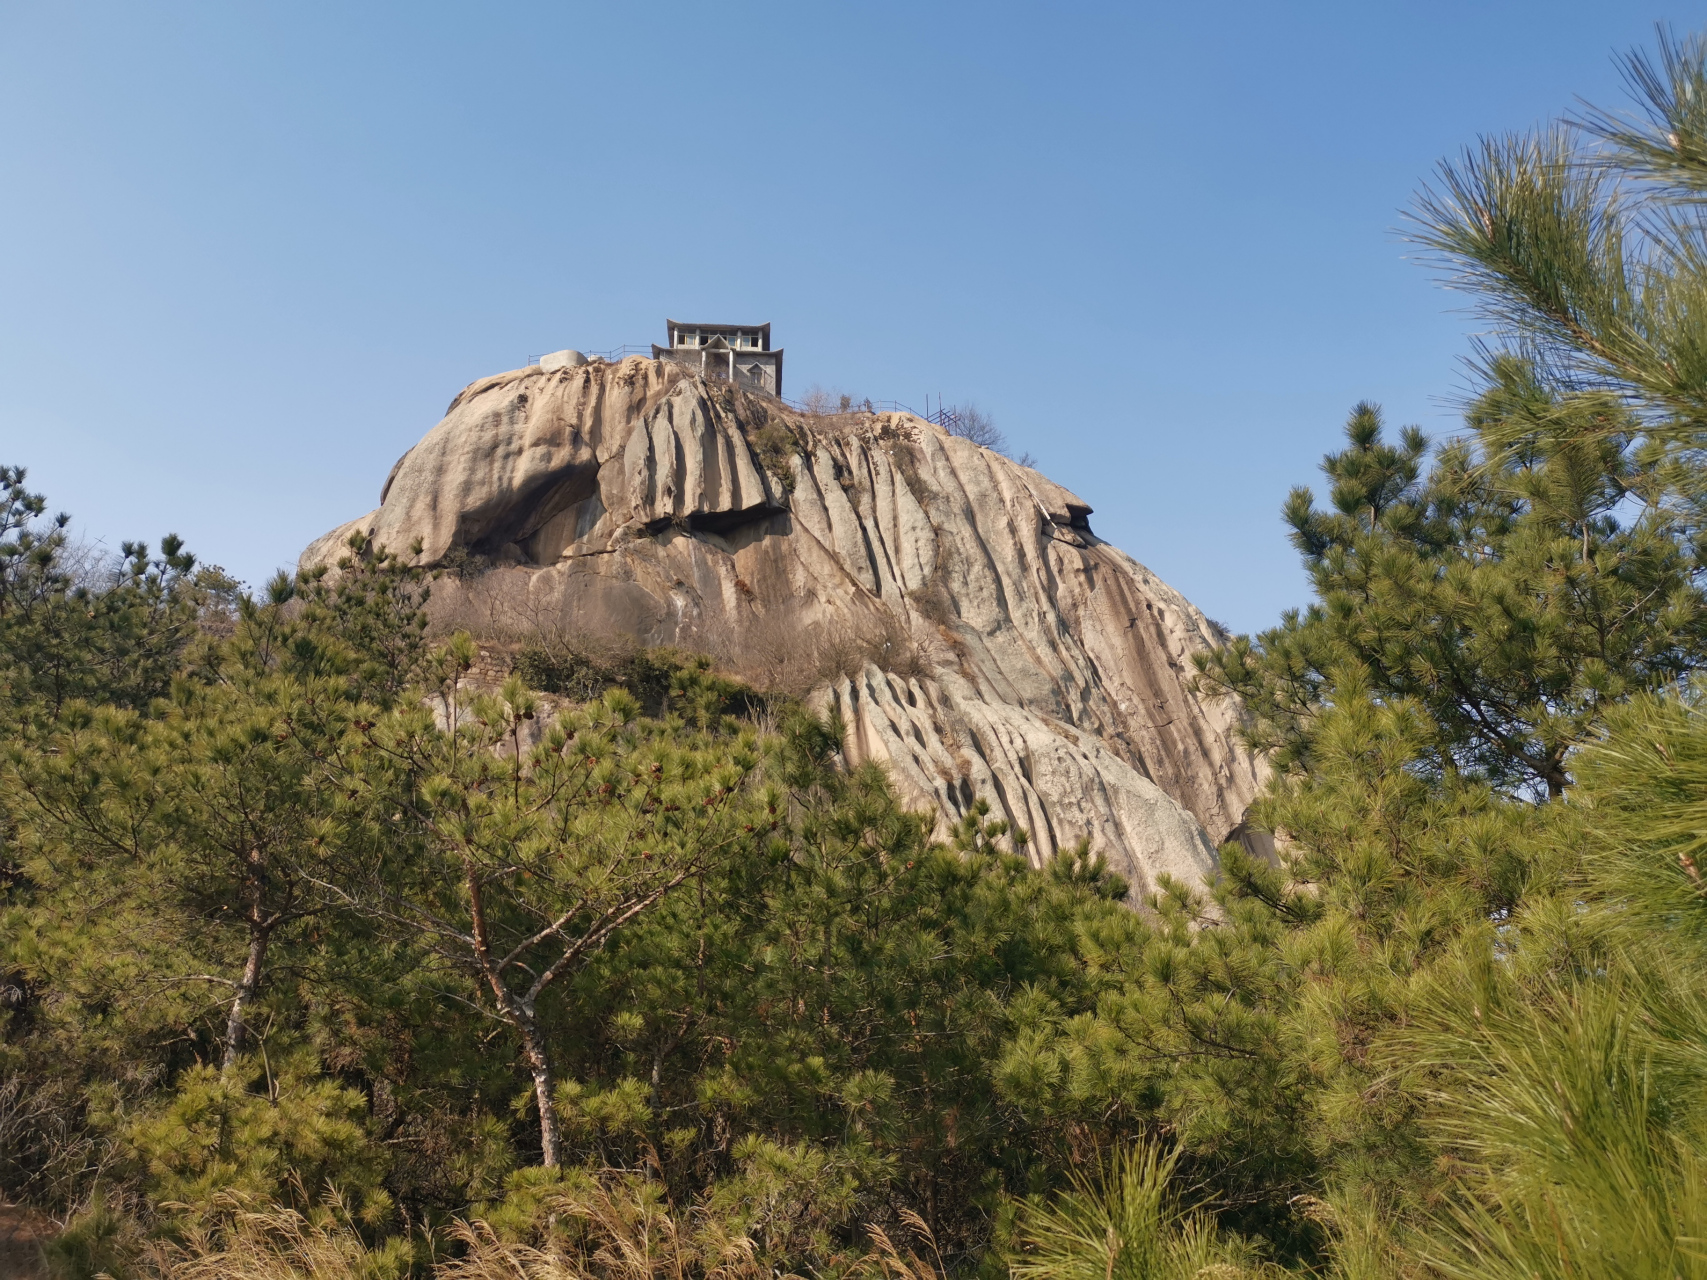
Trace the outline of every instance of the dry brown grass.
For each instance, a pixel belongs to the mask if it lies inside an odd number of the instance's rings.
[[[685,1223],[661,1204],[598,1189],[552,1196],[546,1203],[557,1229],[549,1243],[530,1244],[504,1238],[484,1220],[455,1221],[439,1243],[457,1254],[431,1265],[431,1280],[801,1280],[759,1261],[753,1241],[709,1217]],[[395,1239],[380,1247],[368,1246],[349,1222],[331,1210],[316,1220],[289,1209],[275,1207],[264,1211],[238,1211],[221,1229],[196,1231],[180,1243],[152,1245],[141,1261],[141,1273],[153,1280],[388,1280],[408,1274],[412,1253],[406,1242]],[[903,1248],[880,1225],[867,1226],[873,1247],[841,1274],[849,1280],[946,1280],[947,1271],[929,1228],[917,1214],[903,1210],[901,1217],[915,1241]]]
[[[718,669],[764,693],[800,700],[840,679],[856,679],[869,664],[906,679],[927,677],[933,669],[926,653],[916,643],[901,620],[885,613],[847,631],[820,631],[805,635],[780,629],[727,637],[716,634],[695,636],[696,647],[712,657]]]
[[[816,417],[851,414],[858,412],[868,412],[869,400],[856,394],[829,390],[817,384],[806,391],[801,400],[804,412]]]
[[[500,567],[481,574],[464,578],[446,577],[436,583],[427,607],[430,635],[436,638],[464,630],[478,637],[501,641],[514,639],[530,634],[541,625],[550,625],[553,620],[527,595],[525,575]]]
[[[904,1209],[899,1213],[902,1222],[914,1236],[914,1243],[930,1256],[924,1257],[918,1247],[903,1250],[894,1243],[890,1235],[878,1224],[868,1224],[867,1229],[873,1244],[872,1251],[854,1265],[853,1274],[861,1276],[881,1277],[885,1280],[946,1280],[948,1273],[933,1233],[922,1217],[910,1209]]]
[[[792,621],[780,621],[768,626],[734,626],[718,616],[703,620],[683,641],[682,650],[707,655],[717,672],[739,681],[762,694],[800,700],[840,678],[856,678],[870,662],[882,670],[910,679],[929,675],[933,666],[899,617],[883,611],[840,631],[823,626],[807,627]]]
[[[935,495],[932,486],[925,481],[919,462],[917,444],[909,440],[899,440],[890,452],[890,458],[901,479],[928,517],[934,504]]]
[[[506,1241],[490,1223],[479,1221],[454,1223],[449,1236],[464,1249],[462,1256],[438,1265],[434,1280],[768,1280],[772,1270],[758,1260],[754,1242],[709,1215],[679,1215],[657,1197],[633,1187],[610,1188],[597,1184],[563,1191],[547,1197],[543,1205],[551,1217],[553,1240],[536,1245]]]
[[[233,1199],[224,1206],[232,1212],[223,1222],[194,1228],[182,1242],[153,1243],[142,1260],[146,1273],[160,1280],[380,1280],[404,1274],[411,1254],[407,1240],[394,1239],[378,1247],[369,1246],[354,1228],[342,1204],[333,1200],[313,1220],[294,1210],[278,1206],[252,1211]]]
[[[114,1155],[111,1141],[81,1121],[85,1102],[74,1082],[56,1078],[38,1069],[28,1075],[17,1071],[0,1077],[0,1177],[4,1185],[38,1205],[46,1205],[58,1213],[66,1213],[81,1200]]]
[[[869,663],[880,670],[909,680],[930,674],[930,664],[901,621],[887,614],[854,632],[826,637],[816,652],[816,687],[840,677],[855,679]]]
[[[703,655],[711,660],[713,671],[746,685],[761,694],[801,699],[837,679],[858,677],[868,663],[905,679],[929,676],[935,667],[930,655],[913,637],[902,619],[886,612],[842,631],[786,625],[736,627],[715,614],[686,631],[672,650],[681,655]],[[647,702],[646,671],[649,650],[632,637],[574,631],[541,617],[537,626],[499,626],[472,630],[482,651],[482,668],[497,664],[503,671],[479,671],[477,682],[495,682],[514,669],[534,687],[578,702],[595,697],[613,684],[625,685]],[[940,588],[919,611],[930,618],[953,610]]]
[[[431,1265],[431,1280],[792,1280],[759,1261],[753,1242],[708,1214],[677,1215],[659,1197],[628,1185],[612,1189],[596,1184],[558,1191],[543,1200],[546,1238],[530,1243],[508,1238],[485,1220],[455,1221],[431,1250],[450,1254]],[[252,1212],[232,1202],[230,1216],[218,1226],[196,1230],[180,1243],[153,1244],[140,1263],[151,1280],[387,1280],[407,1274],[413,1253],[407,1241],[394,1239],[379,1247],[367,1245],[336,1201],[312,1218],[285,1207]]]
[[[958,621],[958,613],[948,583],[948,577],[943,544],[939,541],[936,559],[929,579],[921,586],[907,593],[909,600],[920,614],[939,627],[948,627]]]

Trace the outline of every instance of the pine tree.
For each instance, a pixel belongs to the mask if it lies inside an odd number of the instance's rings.
[[[141,710],[166,692],[204,612],[228,609],[238,586],[217,568],[200,567],[175,535],[163,539],[159,558],[151,558],[147,543],[124,543],[118,564],[104,565],[96,558],[74,556],[68,538],[69,517],[63,514],[44,522],[45,499],[26,490],[23,467],[0,467],[0,711],[9,717],[54,717],[70,699],[91,699]]]
[[[1707,264],[1699,254],[1697,213],[1707,188],[1707,38],[1678,38],[1661,29],[1656,56],[1638,51],[1623,59],[1624,75],[1637,100],[1635,113],[1593,109],[1534,134],[1486,138],[1440,169],[1438,184],[1418,197],[1414,234],[1453,274],[1452,280],[1497,327],[1496,347],[1524,357],[1555,391],[1600,393],[1636,410],[1640,433],[1656,451],[1691,465],[1675,476],[1686,498],[1698,494],[1700,434],[1707,423],[1707,347],[1699,340],[1707,305]]]
[[[1470,437],[1443,446],[1425,475],[1426,441],[1410,428],[1396,447],[1384,441],[1378,409],[1359,404],[1347,425],[1348,449],[1324,459],[1332,509],[1318,509],[1308,488],[1294,489],[1284,510],[1318,597],[1305,611],[1288,613],[1278,627],[1197,659],[1203,684],[1242,696],[1254,717],[1252,745],[1276,752],[1281,767],[1309,765],[1315,726],[1334,680],[1349,677],[1381,700],[1410,699],[1428,714],[1431,766],[1437,773],[1483,780],[1504,791],[1558,797],[1569,783],[1568,756],[1597,732],[1604,710],[1632,692],[1672,682],[1698,662],[1707,646],[1707,618],[1688,528],[1661,499],[1662,477],[1642,457],[1637,419],[1599,395],[1550,393],[1527,364],[1506,356],[1493,363],[1494,381],[1469,409]]]
[[[498,692],[464,700],[456,681],[473,657],[465,636],[440,657],[447,680],[440,702],[442,729],[429,709],[405,703],[377,723],[356,726],[362,737],[337,782],[362,804],[369,828],[365,855],[344,867],[327,886],[349,907],[417,938],[466,984],[466,998],[479,1002],[515,1034],[533,1087],[543,1165],[560,1166],[563,1150],[547,1001],[619,933],[714,861],[751,838],[765,822],[744,787],[757,762],[751,735],[689,728],[682,719],[642,720],[633,695],[616,689],[585,710],[565,712],[534,735],[542,704],[515,676]]]

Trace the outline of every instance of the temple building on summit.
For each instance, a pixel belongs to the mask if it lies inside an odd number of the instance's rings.
[[[770,324],[743,325],[679,322],[667,319],[669,346],[652,345],[653,358],[687,366],[705,375],[719,377],[780,397],[783,350],[770,348]]]

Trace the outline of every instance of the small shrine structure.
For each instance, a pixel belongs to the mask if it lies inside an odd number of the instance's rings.
[[[780,397],[782,373],[783,350],[770,347],[770,324],[752,325],[689,323],[666,320],[669,346],[652,345],[652,358],[688,366],[707,376],[719,377]]]

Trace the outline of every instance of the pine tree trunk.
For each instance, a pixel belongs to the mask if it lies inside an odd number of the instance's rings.
[[[475,959],[500,1011],[515,1025],[523,1041],[524,1056],[533,1079],[540,1120],[543,1164],[551,1169],[561,1165],[561,1136],[553,1096],[553,1078],[544,1040],[540,1033],[532,1001],[516,997],[506,988],[498,965],[493,960],[484,900],[484,888],[476,861],[464,855],[464,871],[470,906],[471,930]]]
[[[523,1039],[524,1053],[533,1079],[539,1115],[543,1165],[548,1168],[560,1167],[562,1156],[561,1132],[555,1107],[553,1075],[544,1043],[531,1009],[522,1011],[517,1023]]]
[[[533,1080],[540,1119],[543,1164],[553,1169],[561,1164],[561,1136],[553,1096],[553,1078],[544,1040],[540,1033],[532,1001],[516,997],[506,988],[498,965],[493,960],[484,900],[484,890],[478,866],[472,858],[464,855],[465,881],[470,902],[471,932],[476,963],[502,1014],[515,1025],[522,1039],[524,1055]]]
[[[246,1012],[258,988],[268,943],[268,932],[255,926],[251,931],[250,946],[242,977],[238,985],[230,1007],[226,1032],[222,1071],[228,1072],[235,1068],[246,1037]]]

